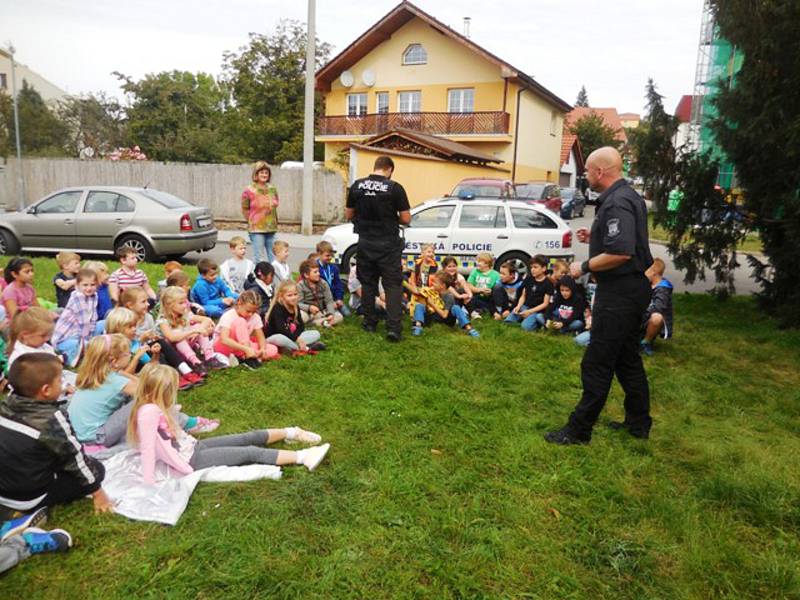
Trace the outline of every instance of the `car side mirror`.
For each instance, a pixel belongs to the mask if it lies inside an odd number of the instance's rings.
[[[37,214],[37,210],[36,206],[32,206],[27,209],[27,213],[30,214]]]

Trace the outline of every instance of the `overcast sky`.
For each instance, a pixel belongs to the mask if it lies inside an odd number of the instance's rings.
[[[586,86],[592,107],[615,107],[620,112],[643,112],[644,87],[648,77],[653,77],[665,99],[665,108],[672,113],[682,95],[692,91],[703,0],[510,0],[503,2],[480,0],[417,0],[414,4],[460,32],[465,15],[472,18],[471,39],[528,74],[572,105],[582,84]],[[70,93],[103,91],[121,98],[118,82],[110,73],[115,70],[137,78],[151,72],[176,69],[219,74],[224,51],[235,50],[247,42],[248,32],[269,33],[281,17],[306,22],[306,3],[269,0],[127,0],[112,3],[94,0],[1,0],[0,5],[0,44],[15,43],[18,60]],[[317,37],[333,45],[335,55],[397,4],[396,0],[317,1]]]

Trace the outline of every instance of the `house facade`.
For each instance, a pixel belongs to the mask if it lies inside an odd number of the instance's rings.
[[[325,144],[325,164],[344,169],[350,182],[371,172],[374,155],[385,153],[394,157],[397,177],[407,190],[413,205],[447,192],[463,177],[492,177],[524,182],[534,180],[558,181],[564,116],[572,107],[530,77],[410,3],[402,2],[328,63],[316,74],[316,84],[324,98],[325,113],[317,122],[316,140]],[[435,138],[441,138],[446,144],[438,144]]]
[[[22,89],[23,81],[25,81],[38,92],[44,101],[48,104],[52,106],[66,97],[67,93],[25,65],[16,61],[15,69],[16,75],[16,87],[18,92]],[[0,93],[5,93],[11,96],[12,92],[11,55],[7,50],[0,48]]]

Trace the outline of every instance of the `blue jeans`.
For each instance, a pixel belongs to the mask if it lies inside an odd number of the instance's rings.
[[[569,325],[561,329],[561,333],[574,333],[581,332],[584,327],[583,321],[577,319],[572,321]]]
[[[526,317],[523,317],[518,314],[512,312],[505,320],[506,323],[517,323],[521,321],[521,328],[526,331],[533,331],[545,325],[545,318],[542,312],[532,314]],[[530,309],[525,304],[520,309],[520,313]]]
[[[463,307],[455,305],[451,308],[450,313],[455,319],[459,326],[463,328],[465,326],[470,322],[467,310]],[[425,305],[421,304],[417,304],[414,308],[414,320],[415,322],[425,323],[426,311]]]
[[[71,337],[60,341],[56,347],[57,350],[65,354],[67,359],[67,363],[71,365],[75,364],[82,347],[81,341],[81,337]]]
[[[591,336],[591,331],[585,331],[575,336],[575,343],[582,347],[588,346],[590,344]]]
[[[275,235],[275,232],[262,233],[250,232],[249,235],[253,248],[254,262],[257,263],[265,260],[268,262],[272,262],[274,257],[273,258],[272,246]]]

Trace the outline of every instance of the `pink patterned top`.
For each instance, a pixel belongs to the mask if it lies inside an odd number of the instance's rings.
[[[242,209],[248,213],[248,231],[255,233],[268,233],[277,231],[277,208],[279,204],[278,191],[273,185],[268,184],[265,188],[254,183],[246,188],[242,194]]]

